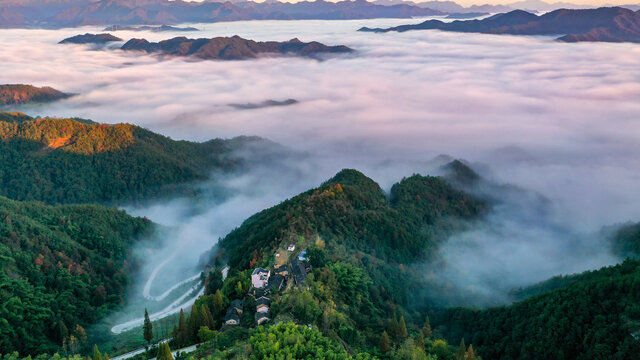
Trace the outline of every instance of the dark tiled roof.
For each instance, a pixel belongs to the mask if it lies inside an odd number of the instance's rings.
[[[278,291],[280,290],[283,285],[285,278],[281,275],[278,274],[271,276],[267,284],[266,289],[266,290],[271,291],[271,290]]]
[[[242,300],[237,299],[230,302],[230,308],[237,309],[241,311],[243,311],[243,304]]]
[[[258,298],[256,301],[256,306],[261,305],[267,305],[267,307],[270,303],[270,302],[269,298],[263,296],[263,297]]]

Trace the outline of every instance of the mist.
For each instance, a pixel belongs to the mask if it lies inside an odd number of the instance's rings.
[[[602,226],[640,219],[640,71],[637,66],[640,47],[634,44],[588,43],[570,44],[554,42],[551,37],[522,37],[428,31],[376,34],[356,32],[361,26],[382,27],[404,24],[407,20],[381,19],[342,21],[263,21],[189,25],[202,29],[189,37],[239,36],[257,40],[315,40],[330,45],[347,45],[357,50],[354,54],[317,60],[287,57],[234,61],[193,61],[116,51],[117,43],[99,51],[83,45],[56,45],[62,38],[86,32],[99,33],[101,28],[50,30],[3,30],[0,83],[27,83],[79,94],[58,103],[21,108],[28,114],[87,118],[106,123],[130,122],[177,139],[197,140],[242,135],[262,136],[307,155],[275,171],[268,162],[255,171],[215,180],[232,191],[228,199],[208,199],[196,207],[187,199],[125,209],[133,215],[145,216],[173,230],[161,235],[164,246],[149,253],[149,261],[143,272],[147,277],[168,253],[179,259],[163,270],[163,280],[150,287],[152,296],[200,271],[199,256],[250,215],[319,184],[344,167],[356,168],[380,183],[384,190],[411,173],[436,174],[429,161],[440,154],[469,160],[484,177],[495,184],[512,184],[546,199],[543,214],[530,212],[529,200],[508,197],[473,229],[453,237],[441,250],[444,259],[435,275],[454,286],[477,295],[478,304],[509,302],[508,290],[557,275],[592,269],[619,261],[608,253],[606,240],[596,234]],[[120,31],[113,33],[126,40],[134,37],[157,41],[182,34]],[[238,109],[234,104],[263,104],[295,100],[286,106],[259,106]],[[141,278],[136,288],[141,290],[145,281]]]

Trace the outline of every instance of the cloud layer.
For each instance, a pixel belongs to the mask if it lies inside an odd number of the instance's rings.
[[[354,31],[363,26],[386,27],[408,22],[390,19],[357,21],[262,21],[194,25],[203,31],[191,36],[204,37],[237,35],[256,40],[316,40],[329,45],[345,44],[357,50],[356,54],[328,58],[323,61],[293,58],[268,58],[240,61],[190,61],[183,59],[166,59],[114,50],[92,50],[85,46],[55,44],[70,35],[101,30],[93,28],[57,30],[3,30],[0,39],[0,83],[29,83],[81,94],[66,101],[24,110],[33,115],[79,116],[102,122],[131,122],[175,138],[196,140],[241,135],[259,135],[313,155],[305,169],[291,176],[296,186],[281,188],[271,186],[283,177],[260,177],[262,194],[242,195],[226,205],[215,204],[195,217],[188,214],[188,204],[163,204],[139,211],[163,223],[176,218],[175,211],[185,211],[183,225],[179,238],[198,239],[192,253],[205,249],[253,212],[322,181],[344,166],[361,169],[387,188],[405,174],[428,172],[427,160],[444,153],[474,161],[488,178],[537,191],[550,199],[549,221],[512,221],[498,212],[489,220],[490,228],[477,229],[455,240],[471,247],[454,246],[448,253],[451,270],[473,272],[477,282],[489,283],[499,273],[516,274],[509,285],[517,286],[563,272],[579,271],[615,261],[607,256],[587,259],[585,254],[571,254],[572,243],[563,234],[585,238],[604,225],[640,219],[640,74],[637,67],[640,47],[632,44],[565,44],[543,37],[522,37],[418,31],[403,33],[373,34]],[[239,110],[229,105],[296,99],[293,105]],[[144,37],[154,42],[181,34],[141,32],[116,32],[121,38]],[[482,268],[461,269],[458,262],[461,257]],[[552,224],[563,224],[562,236],[551,230]],[[206,228],[206,237],[188,232]],[[495,236],[494,225],[503,227],[502,236]],[[532,259],[548,260],[544,267]],[[243,190],[256,188],[239,184]]]

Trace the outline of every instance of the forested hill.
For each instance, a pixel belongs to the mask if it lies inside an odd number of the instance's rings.
[[[321,237],[334,245],[365,251],[385,260],[404,262],[427,257],[438,239],[437,234],[455,223],[447,224],[447,220],[469,220],[480,215],[486,205],[481,201],[453,188],[442,178],[416,175],[404,179],[393,186],[388,199],[377,183],[355,170],[343,170],[320,187],[306,192],[251,217],[224,238],[220,246],[228,257],[230,266],[236,269],[246,269],[252,260],[246,254],[256,254],[257,263],[270,257],[272,251],[282,243],[301,237]]]
[[[466,309],[443,310],[432,322],[436,331],[453,341],[458,341],[462,338],[473,344],[479,355],[486,359],[620,359],[637,359],[640,352],[640,261],[628,260],[622,264],[570,277],[561,288],[543,293],[506,307],[499,307],[481,311]]]
[[[251,271],[258,266],[270,268],[303,250],[307,251],[313,272],[305,282],[306,286],[271,298],[273,323],[293,321],[299,324],[310,324],[353,353],[367,352],[380,355],[378,344],[388,342],[380,351],[387,356],[396,351],[432,353],[431,345],[417,345],[420,341],[414,342],[425,319],[425,312],[411,307],[424,284],[423,274],[411,264],[420,263],[435,255],[435,248],[452,232],[462,229],[483,215],[488,206],[485,202],[454,189],[442,178],[416,175],[404,179],[393,186],[389,194],[385,194],[378,184],[358,171],[346,169],[340,172],[322,185],[256,214],[226,236],[219,244],[218,257],[230,265],[229,275],[221,290],[226,299],[242,298],[249,288]],[[448,354],[449,348],[441,341],[442,348]],[[287,251],[290,245],[296,246],[293,252]]]
[[[19,202],[0,197],[0,354],[18,351],[22,354],[52,353],[64,344],[68,350],[78,351],[86,340],[85,326],[101,318],[111,309],[123,303],[123,295],[136,264],[135,259],[127,258],[131,244],[152,232],[153,224],[146,219],[129,217],[124,211],[92,205],[64,205],[53,207],[33,202]]]
[[[0,195],[19,200],[37,200],[52,204],[61,203],[85,203],[132,202],[148,198],[185,191],[179,185],[208,179],[211,174],[238,170],[247,165],[239,154],[249,152],[263,153],[278,146],[263,139],[252,137],[241,137],[228,140],[216,139],[201,143],[174,140],[130,124],[100,124],[81,119],[31,118],[21,113],[0,113],[0,180]]]

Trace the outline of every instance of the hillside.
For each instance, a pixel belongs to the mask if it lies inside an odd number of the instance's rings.
[[[455,21],[447,23],[437,20],[429,20],[413,25],[404,25],[383,29],[362,28],[358,31],[380,32],[434,29],[447,31],[495,34],[528,35],[552,35],[565,34],[557,40],[568,42],[592,41],[613,42],[640,42],[640,14],[625,8],[617,7],[602,7],[604,8],[574,10],[560,9],[539,16],[522,10],[516,10],[502,14],[498,14],[482,20]]]
[[[172,56],[190,56],[207,60],[233,60],[255,58],[261,55],[281,55],[314,56],[329,53],[346,53],[354,51],[346,46],[329,46],[316,42],[302,42],[297,39],[281,42],[272,41],[260,42],[244,39],[238,36],[231,37],[219,37],[208,39],[204,38],[198,39],[189,39],[185,37],[178,37],[154,43],[148,41],[144,39],[131,39],[120,48],[126,51],[140,51]]]
[[[473,343],[479,355],[489,359],[636,359],[640,349],[638,338],[640,331],[640,262],[629,260],[621,264],[573,277],[560,288],[537,295],[509,306],[483,310],[457,309],[440,311],[433,319],[434,330],[442,334],[449,340],[458,341],[462,338]]]
[[[36,87],[31,85],[13,84],[6,84],[4,85],[0,85],[0,106],[5,105],[18,105],[30,103],[42,103],[51,102],[67,98],[72,95],[67,94],[50,87]]]
[[[0,354],[18,351],[22,354],[52,353],[64,344],[70,350],[77,350],[87,345],[83,328],[101,318],[116,307],[123,304],[125,291],[136,268],[137,260],[128,257],[128,251],[135,242],[151,232],[152,224],[147,220],[131,217],[122,211],[98,206],[83,205],[51,207],[32,202],[17,202],[0,197],[0,286]]]
[[[278,149],[276,145],[260,138],[241,137],[228,140],[216,139],[201,143],[174,140],[130,124],[106,125],[78,119],[32,118],[20,113],[0,113],[0,160],[4,165],[0,170],[0,195],[17,200],[36,200],[48,203],[90,203],[135,202],[143,199],[181,194],[192,194],[192,190],[183,185],[210,179],[212,173],[219,174],[248,168],[254,153],[264,157]]]
[[[226,258],[230,267],[229,276],[221,289],[226,302],[245,295],[249,288],[251,271],[258,266],[269,268],[306,249],[313,269],[304,286],[294,288],[272,298],[271,313],[274,322],[293,320],[300,324],[312,324],[320,329],[324,335],[354,351],[375,352],[382,333],[388,330],[393,344],[401,346],[408,337],[396,331],[400,320],[413,328],[421,326],[425,313],[409,311],[413,293],[425,284],[419,272],[410,265],[434,256],[435,249],[449,234],[465,227],[465,223],[473,221],[481,216],[489,206],[482,201],[452,188],[442,178],[416,175],[406,178],[394,185],[387,196],[375,182],[356,170],[343,170],[316,189],[310,190],[254,215],[226,236],[219,244],[215,263],[222,263]],[[242,317],[250,327],[253,320],[249,317]],[[203,303],[214,301],[205,296]],[[225,315],[214,309],[213,314]],[[293,246],[294,252],[288,251]]]

